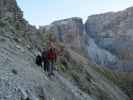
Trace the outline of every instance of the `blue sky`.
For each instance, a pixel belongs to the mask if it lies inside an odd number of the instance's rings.
[[[18,4],[24,13],[24,18],[26,18],[29,22],[30,24],[38,26],[41,25],[45,25],[49,24],[54,21],[56,20],[68,18],[73,17],[81,17],[85,21],[89,15],[102,13],[112,11],[117,11],[122,10],[129,7],[133,6],[133,0],[17,0]]]

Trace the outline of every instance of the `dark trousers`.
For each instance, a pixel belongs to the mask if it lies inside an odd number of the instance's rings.
[[[47,72],[49,71],[49,62],[48,61],[44,61],[43,64],[44,71],[48,71]]]

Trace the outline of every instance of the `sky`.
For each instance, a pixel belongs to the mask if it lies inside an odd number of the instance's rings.
[[[24,13],[24,18],[29,21],[30,24],[35,25],[38,27],[39,26],[43,25],[47,25],[53,22],[53,21],[68,18],[75,17],[79,17],[83,18],[83,22],[84,21],[86,20],[88,16],[95,14],[98,14],[113,11],[118,11],[123,10],[129,7],[133,6],[133,0],[17,0],[17,2],[19,6],[22,10]]]

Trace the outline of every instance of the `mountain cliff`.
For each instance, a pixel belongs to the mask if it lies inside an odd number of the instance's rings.
[[[132,39],[133,41],[132,32],[133,23],[132,19],[133,13],[133,9],[132,7],[127,9],[126,10],[114,13],[114,12],[97,15],[95,15],[89,16],[87,21],[85,25],[87,34],[95,40],[95,42],[99,47],[108,51],[112,54],[116,56],[118,60],[116,64],[114,65],[125,71],[131,71],[132,69],[132,62],[131,64],[133,57],[132,59],[133,50]]]
[[[67,19],[66,19],[53,22],[52,24],[45,27],[40,27],[41,34],[42,32],[45,33],[51,33],[51,32],[55,34],[57,39],[61,42],[65,43],[65,47],[66,46],[69,48],[73,49],[77,51],[81,51],[82,46],[83,42],[84,38],[83,40],[84,32],[83,34],[84,28],[84,26],[81,18],[75,17]]]
[[[132,7],[123,11],[117,12],[112,12],[96,15],[89,16],[85,24],[83,23],[81,18],[77,18],[75,17],[67,19],[56,21],[51,24],[46,26],[42,26],[40,29],[43,33],[47,32],[51,32],[55,33],[59,41],[61,41],[77,52],[81,51],[83,55],[88,57],[91,61],[100,65],[107,66],[111,69],[115,70],[124,71],[132,71],[133,69],[132,70],[133,48],[132,42],[133,40],[132,30],[133,25],[132,24],[133,9]],[[85,49],[80,49],[83,48]]]

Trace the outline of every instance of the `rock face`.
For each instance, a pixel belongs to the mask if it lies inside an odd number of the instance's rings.
[[[39,33],[35,26],[30,25],[23,17],[23,13],[19,7],[18,6],[16,2],[16,0],[0,0],[0,25],[2,28],[0,29],[1,33],[0,34],[11,38],[15,40],[20,43],[20,44],[24,46],[28,46],[30,48],[40,48],[41,46],[42,40],[41,42],[42,38]],[[10,34],[9,32],[10,30]]]
[[[97,15],[89,16],[87,21],[85,25],[87,34],[94,39],[97,45],[102,48],[108,51],[112,54],[116,56],[120,61],[119,60],[117,65],[114,66],[121,66],[121,70],[125,67],[127,66],[127,68],[123,70],[127,71],[132,70],[132,64],[130,63],[133,59],[133,47],[132,43],[133,39],[133,33],[132,35],[133,29],[133,22],[132,18],[133,14],[133,8],[129,8],[125,10],[120,12],[114,13],[108,13]],[[124,67],[122,68],[122,65]],[[129,63],[131,64],[128,64]]]
[[[108,13],[97,15],[93,15],[88,17],[88,19],[86,23],[86,28],[87,34],[88,32],[90,36],[97,37],[109,37],[107,38],[111,37],[116,38],[128,39],[132,40],[133,39],[132,35],[133,19],[132,21],[133,12],[133,8],[129,8],[125,10],[120,12],[115,13],[111,12],[113,13]]]
[[[13,1],[9,0],[1,0],[0,3],[0,8],[1,6],[0,11],[0,17],[4,17],[7,16],[5,17],[10,16],[14,16],[15,19],[15,17],[22,18],[23,14],[19,7],[17,5],[16,0],[11,0]]]
[[[106,50],[99,47],[98,46],[92,38],[88,38],[88,44],[86,45],[87,47],[87,51],[88,49],[87,53],[88,51],[89,57],[93,60],[91,61],[95,62],[100,65],[106,65],[104,66],[109,65],[111,65],[109,66],[114,65],[116,64],[118,60],[117,57]]]
[[[84,26],[81,18],[73,17],[74,18],[66,19],[62,20],[53,22],[51,25],[44,27],[40,28],[40,31],[41,29],[44,33],[47,32],[51,32],[55,33],[57,37],[59,40],[60,41],[66,44],[66,46],[67,46],[73,49],[80,49],[81,51],[83,36]]]

